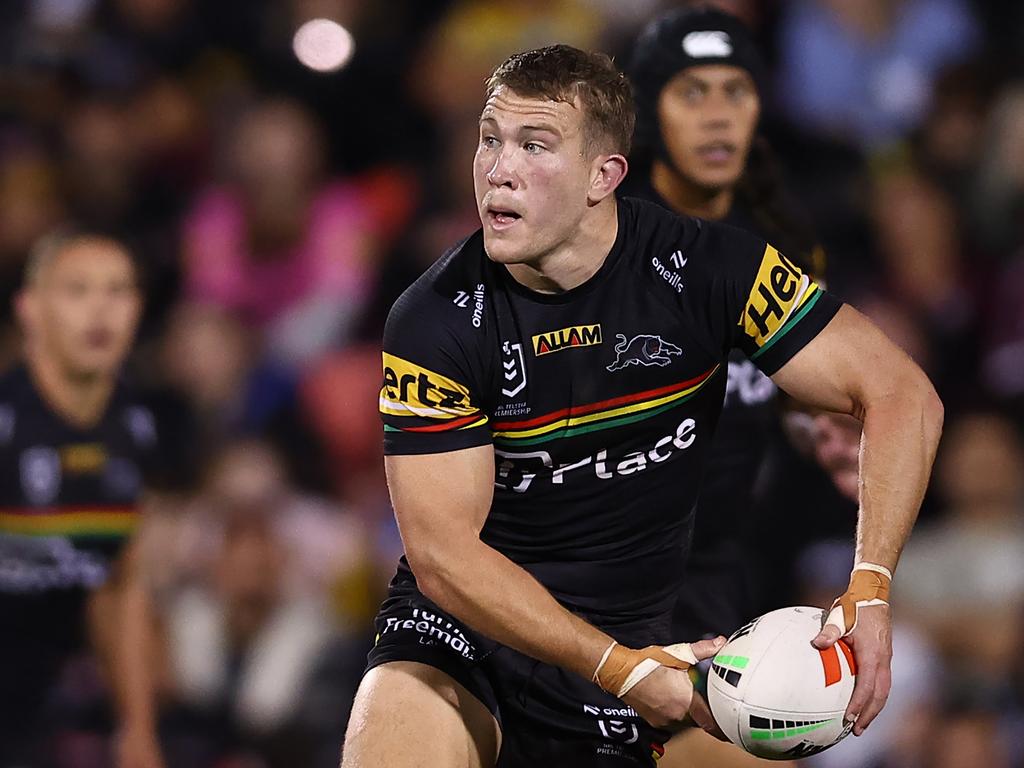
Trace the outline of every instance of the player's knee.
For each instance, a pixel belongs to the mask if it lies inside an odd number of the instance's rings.
[[[496,722],[484,705],[446,673],[424,664],[403,661],[385,664],[368,671],[361,682],[354,701],[343,749],[342,768],[381,768],[385,766],[401,767],[418,764],[427,745],[436,757],[438,766],[492,766],[496,758],[500,737]]]

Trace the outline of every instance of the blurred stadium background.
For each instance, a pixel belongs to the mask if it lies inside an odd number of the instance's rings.
[[[655,0],[389,0],[3,0],[0,14],[0,361],[13,361],[20,346],[10,307],[29,248],[40,235],[69,220],[123,237],[145,264],[148,310],[129,372],[154,405],[164,448],[143,534],[147,565],[167,639],[158,661],[168,765],[204,768],[336,767],[338,746],[372,632],[370,621],[401,548],[387,499],[375,402],[379,385],[378,338],[390,303],[446,246],[477,226],[469,169],[484,78],[508,53],[554,42],[607,50],[623,61],[640,26],[669,4]],[[774,75],[762,126],[827,250],[829,287],[870,315],[928,371],[947,405],[946,431],[930,494],[896,579],[895,694],[869,735],[814,759],[827,768],[1015,768],[1024,762],[1024,276],[1024,4],[960,0],[735,0],[719,3],[755,28]],[[846,585],[855,512],[808,460],[780,440],[759,483],[761,560],[750,565],[762,608],[830,600]],[[93,661],[83,656],[66,669],[52,698],[60,768],[108,766],[108,699]]]

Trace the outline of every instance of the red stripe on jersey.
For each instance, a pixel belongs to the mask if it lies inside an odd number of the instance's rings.
[[[668,386],[585,405],[575,408],[571,407],[523,421],[495,422],[492,426],[493,430],[501,431],[511,429],[521,429],[541,425],[571,415],[581,415],[611,407],[655,398],[685,389],[703,380],[717,369],[713,368],[705,373],[686,381]]]
[[[418,427],[402,427],[400,431],[407,432],[435,432],[453,430],[477,420],[481,417],[479,413],[450,420],[440,424],[436,424]]]

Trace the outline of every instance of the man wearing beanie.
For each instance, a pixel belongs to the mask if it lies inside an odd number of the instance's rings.
[[[699,6],[673,11],[650,22],[635,44],[630,71],[637,107],[633,178],[627,193],[657,202],[671,211],[740,227],[775,244],[803,268],[822,277],[824,253],[784,195],[766,143],[756,135],[765,78],[764,66],[748,29],[737,18],[711,7]],[[734,351],[729,360],[726,399],[700,495],[693,543],[673,624],[674,637],[729,634],[750,619],[756,609],[748,563],[756,560],[755,543],[744,538],[753,536],[753,486],[775,429],[779,412],[778,389],[740,352]],[[735,749],[716,744],[696,728],[677,737],[668,745],[665,763],[685,757],[686,765],[753,765],[761,762]],[[858,442],[853,438],[849,453],[855,466]]]

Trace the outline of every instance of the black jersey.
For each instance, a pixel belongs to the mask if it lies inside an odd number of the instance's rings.
[[[761,474],[766,455],[778,432],[779,403],[777,386],[739,349],[734,349],[729,357],[725,400],[703,479],[695,522],[692,552],[687,564],[687,576],[675,617],[675,636],[693,638],[714,634],[729,634],[749,618],[754,602],[750,586],[749,559],[745,551],[756,527],[751,519],[755,514],[754,488]],[[766,227],[738,195],[722,223],[768,238]],[[652,186],[647,176],[632,185],[633,194],[656,203],[671,212],[673,208]],[[820,248],[793,261],[804,270],[814,262],[823,263],[824,255]],[[774,243],[787,253],[800,247],[797,240],[785,239]]]
[[[105,581],[110,566],[137,524],[141,477],[155,451],[157,442],[153,416],[122,387],[116,388],[102,418],[95,426],[83,429],[67,424],[40,396],[26,368],[19,367],[0,378],[0,673],[4,694],[0,699],[0,764],[34,764],[31,751],[47,743],[50,726],[44,708],[46,694],[68,655],[81,650],[85,642],[84,609],[86,594]]]
[[[384,379],[380,399],[387,454],[423,454],[493,444],[496,464],[494,498],[481,538],[535,576],[560,602],[603,626],[665,614],[675,601],[702,470],[725,394],[727,356],[738,347],[766,374],[775,372],[827,324],[840,305],[775,248],[741,230],[678,216],[648,202],[626,198],[619,201],[617,241],[598,272],[580,286],[555,296],[528,291],[485,254],[480,230],[447,253],[398,300],[390,313],[384,338]]]
[[[728,360],[726,392],[722,412],[703,479],[698,508],[710,510],[707,514],[698,514],[695,521],[694,558],[707,564],[734,565],[739,553],[739,533],[745,526],[753,505],[753,491],[757,476],[778,420],[778,390],[772,381],[739,349],[733,349]],[[764,238],[765,233],[750,210],[737,198],[722,222]],[[646,180],[634,186],[634,194],[672,211],[670,204]],[[792,242],[775,243],[787,254],[786,247],[796,247]],[[735,601],[735,590],[719,597]],[[724,626],[710,631],[730,633]],[[718,602],[714,596],[706,596],[707,601]],[[803,269],[807,266],[794,259]],[[743,578],[738,572],[733,578]]]
[[[70,425],[47,405],[38,392],[26,367],[18,367],[0,379],[0,594],[28,595],[98,587],[106,578],[108,567],[136,526],[143,471],[156,450],[156,431],[150,411],[134,400],[122,386],[117,387],[101,420],[89,429]]]

